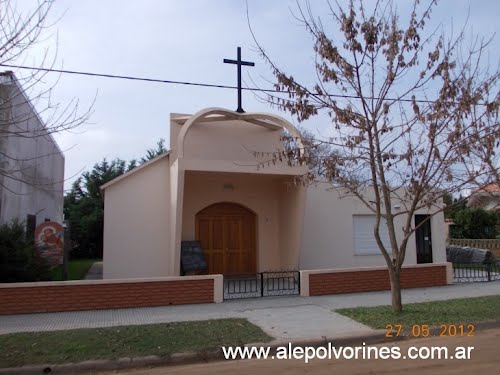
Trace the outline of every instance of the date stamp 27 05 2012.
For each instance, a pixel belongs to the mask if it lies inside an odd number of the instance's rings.
[[[415,324],[407,328],[400,324],[387,324],[385,327],[386,332],[385,336],[389,338],[396,337],[430,337],[434,336],[445,337],[474,337],[474,324],[443,324],[431,326],[426,324]]]

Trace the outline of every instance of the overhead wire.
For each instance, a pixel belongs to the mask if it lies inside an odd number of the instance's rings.
[[[49,68],[37,67],[21,65],[4,64],[0,64],[0,66],[8,68],[31,70],[55,73],[79,75],[85,76],[118,79],[147,82],[201,87],[227,89],[238,89],[238,87],[231,85],[215,84],[199,82],[195,82],[172,80],[134,76],[92,72]],[[248,91],[256,91],[268,93],[289,94],[293,94],[293,92],[289,91],[273,89],[269,89],[254,87],[243,87],[240,89]],[[394,101],[426,103],[433,103],[433,100],[421,99],[397,98],[390,98],[388,97],[383,100]],[[361,99],[361,97],[357,95],[337,94],[314,94],[318,96],[328,96],[333,98],[356,99]],[[363,99],[380,99],[376,97],[363,97]]]

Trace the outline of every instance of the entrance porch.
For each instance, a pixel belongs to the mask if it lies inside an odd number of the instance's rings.
[[[209,274],[222,274],[226,275],[251,274],[273,270],[298,269],[305,197],[305,188],[301,185],[296,185],[292,176],[217,172],[186,171],[184,179],[184,194],[182,214],[182,241],[200,240],[207,262]]]

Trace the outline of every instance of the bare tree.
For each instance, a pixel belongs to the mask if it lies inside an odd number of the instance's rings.
[[[54,85],[48,88],[44,79],[47,71],[32,70],[32,73],[18,77],[12,71],[6,71],[0,74],[0,187],[16,194],[28,194],[31,188],[42,189],[49,193],[62,187],[64,176],[60,176],[56,179],[40,174],[41,165],[49,163],[58,155],[63,155],[51,135],[74,129],[86,121],[90,115],[92,107],[81,111],[78,100],[74,99],[64,105],[52,103],[51,96]],[[0,0],[0,66],[14,65],[27,60],[32,61],[36,60],[32,55],[33,47],[43,41],[44,31],[52,26],[47,23],[53,2],[49,0],[40,0],[33,2],[31,7],[12,0]],[[37,67],[50,70],[56,62],[55,44],[51,54],[47,48],[39,60]]]
[[[282,156],[281,159],[285,159],[292,163],[296,163],[307,164],[309,171],[308,177],[315,179],[319,177],[327,177],[329,170],[325,168],[324,160],[330,159],[336,157],[337,152],[328,141],[322,139],[304,127],[298,127],[301,143],[298,142],[298,138],[286,131],[281,138],[283,145],[283,150],[276,151]],[[307,152],[307,155],[301,154],[300,143]],[[276,158],[276,153],[271,153],[271,162]],[[258,153],[254,153],[254,156],[258,157]],[[265,163],[258,166],[264,166]],[[298,180],[302,180],[301,176]]]
[[[324,18],[314,16],[309,4],[298,4],[297,16],[313,39],[316,84],[307,86],[280,69],[257,42],[262,56],[269,64],[276,78],[275,89],[285,94],[268,94],[268,102],[304,121],[326,110],[336,134],[328,141],[335,152],[322,159],[327,180],[347,195],[354,196],[375,214],[374,236],[388,267],[392,293],[392,306],[395,311],[402,311],[400,275],[410,237],[416,230],[414,216],[418,210],[428,210],[430,217],[444,210],[442,199],[447,194],[455,194],[476,184],[482,185],[498,177],[500,129],[498,121],[499,104],[498,65],[491,71],[483,60],[489,42],[479,38],[466,39],[465,26],[457,36],[447,36],[441,27],[433,30],[426,26],[438,1],[431,0],[425,6],[415,1],[407,20],[400,19],[394,2],[381,0],[366,5],[360,0],[342,6],[338,3],[329,4],[331,14]],[[384,244],[381,237],[381,223],[387,225],[389,244]],[[333,37],[329,32],[332,25],[341,32]],[[295,161],[302,164],[308,161],[300,158]],[[394,220],[401,215],[403,220]],[[318,178],[310,175],[309,180]],[[402,238],[396,235],[402,231]]]

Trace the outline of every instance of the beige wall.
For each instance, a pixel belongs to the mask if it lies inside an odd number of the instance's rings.
[[[326,184],[319,184],[308,188],[307,193],[300,265],[300,269],[313,269],[336,268],[385,265],[385,261],[382,255],[355,255],[353,248],[353,215],[367,215],[373,213],[356,198],[348,197],[340,199],[338,191],[326,189],[330,186]],[[431,219],[433,262],[446,262],[445,245],[444,222],[442,212]],[[405,265],[416,264],[416,246],[414,236],[409,239],[405,261]],[[396,227],[403,227],[404,214],[396,218]],[[402,237],[402,233],[400,230],[397,236],[399,241]],[[424,210],[418,213],[426,213]]]
[[[216,121],[195,123],[186,135],[184,143],[184,158],[189,159],[195,159],[228,160],[235,161],[237,160],[256,161],[252,151],[268,152],[272,152],[281,146],[280,138],[282,134],[282,130],[271,130],[261,126],[238,120],[231,121]],[[171,115],[170,130],[170,146],[176,157],[177,140],[181,129],[184,125],[180,125],[174,121],[176,117],[181,115]]]
[[[184,145],[184,159],[206,160],[204,159],[216,160],[245,161],[255,163],[255,156],[251,153],[255,152],[272,152],[277,150],[281,145],[280,139],[282,131],[271,130],[257,125],[251,124],[241,121],[226,121],[222,122],[210,122],[195,124],[187,133]]]
[[[184,201],[182,233],[182,240],[195,240],[195,216],[197,212],[212,204],[220,202],[231,202],[238,203],[252,210],[257,215],[257,257],[258,271],[272,270],[298,266],[298,253],[300,245],[301,219],[303,215],[294,215],[304,207],[300,203],[301,189],[289,185],[291,177],[252,175],[248,174],[214,173],[195,172],[187,171],[185,177]]]
[[[180,255],[182,226],[182,211],[184,196],[184,169],[183,171],[181,160],[178,159],[172,162],[170,159],[170,165],[169,174],[170,180],[169,184],[170,186],[168,211],[168,215],[170,219],[169,226],[169,232],[170,236],[168,246],[169,251],[168,258],[168,275],[173,276],[180,275]]]
[[[293,176],[303,174],[307,167],[294,168],[281,164],[258,169],[251,151],[272,152],[278,149],[282,132],[239,121],[205,122],[196,124],[186,133],[184,157],[176,158],[175,146],[171,154],[144,167],[107,186],[105,192],[104,262],[104,278],[175,276],[180,272],[180,240],[195,240],[195,214],[209,205],[220,202],[235,202],[247,207],[257,214],[257,259],[259,271],[288,268],[317,269],[385,265],[382,255],[353,255],[353,215],[371,214],[369,210],[354,198],[340,199],[336,191],[325,191],[326,185],[306,187],[293,185]],[[431,220],[434,263],[445,261],[444,217],[440,213]],[[415,241],[412,237],[409,242],[405,264],[416,264]],[[176,145],[177,136],[183,127],[171,120],[172,147]],[[402,228],[402,221],[396,224]]]
[[[433,259],[433,263],[441,263],[447,261],[446,254],[447,229],[444,218],[444,213],[440,212],[431,218],[431,229],[432,243]],[[424,210],[420,210],[421,213],[425,213]],[[412,238],[413,243],[416,241]]]
[[[304,216],[306,193],[306,188],[301,184],[295,185],[289,179],[288,183],[283,183],[280,195],[280,233],[281,269],[299,269],[300,252],[304,221]]]
[[[104,222],[104,231],[103,278],[136,278],[168,276],[169,212],[169,161],[167,156],[143,168],[132,173],[121,180],[107,187],[105,191]]]
[[[291,167],[284,163],[272,163],[272,154],[281,148],[282,129],[278,127],[272,129],[239,120],[225,121],[202,121],[193,125],[186,134],[183,143],[184,147],[182,158],[176,149],[182,137],[183,126],[175,121],[180,115],[172,114],[170,128],[172,152],[171,168],[176,170],[172,179],[171,200],[171,208],[177,207],[177,212],[171,214],[171,233],[176,233],[171,239],[171,246],[174,250],[174,265],[178,264],[181,240],[193,240],[195,236],[195,214],[215,202],[235,202],[245,206],[257,214],[257,262],[259,270],[279,269],[289,265],[298,266],[298,260],[303,214],[295,215],[304,210],[305,199],[304,188],[291,189],[284,183],[291,180],[292,175],[300,175],[306,172],[307,167]],[[168,272],[175,276],[179,271],[178,267]],[[233,185],[233,190],[224,189],[223,185]],[[262,161],[271,162],[264,167],[258,165]],[[253,152],[262,152],[267,154],[256,156]]]
[[[232,121],[219,121],[195,123],[187,133],[184,143],[184,154],[182,158],[182,169],[187,170],[266,174],[299,175],[305,173],[306,167],[290,167],[286,162],[266,163],[272,160],[272,155],[255,155],[254,152],[273,153],[282,148],[281,141],[283,130],[273,130],[243,121],[234,120]],[[172,115],[171,124],[171,132],[172,162],[177,156],[177,139],[183,125],[180,125],[173,120],[176,116]],[[266,162],[265,167],[259,166],[260,162]]]

